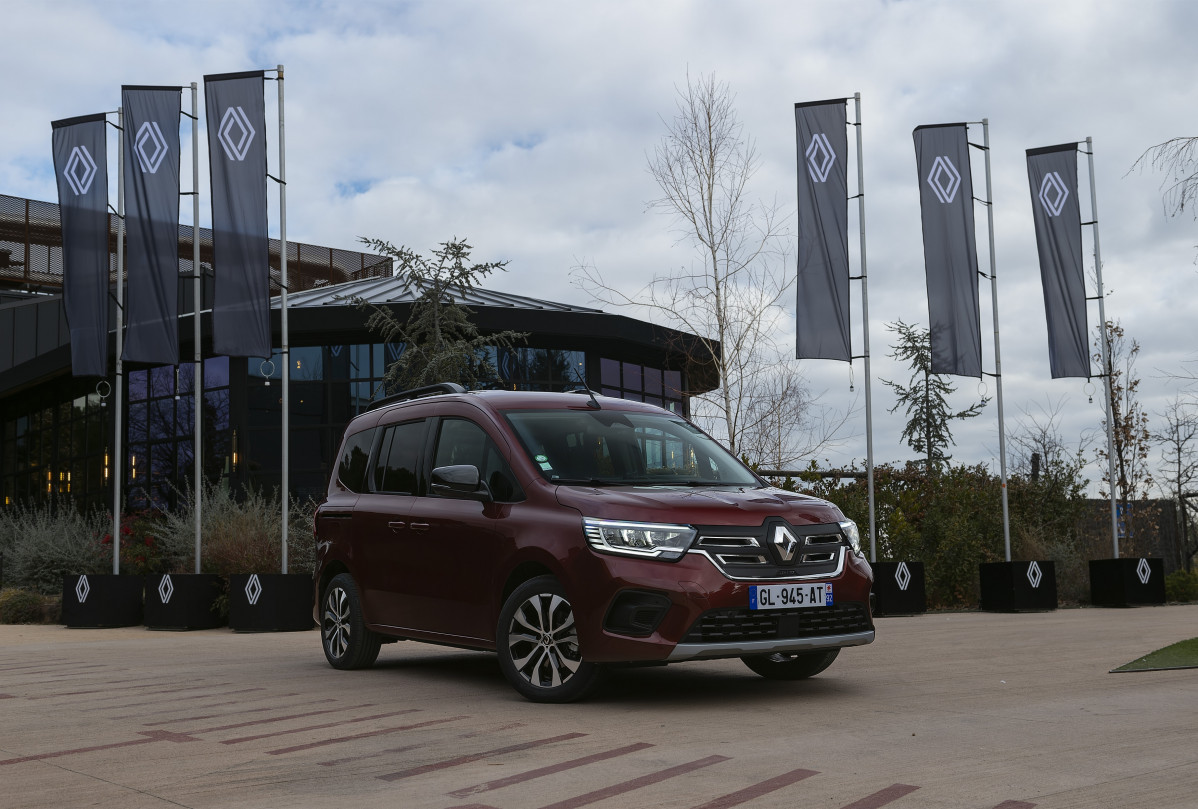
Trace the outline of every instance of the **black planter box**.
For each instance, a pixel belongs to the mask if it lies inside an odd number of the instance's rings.
[[[874,572],[873,592],[876,598],[874,615],[908,615],[925,613],[927,609],[925,570],[923,563],[914,561],[901,561],[897,562],[876,562],[871,565]]]
[[[143,577],[135,575],[93,574],[63,576],[62,621],[68,628],[94,628],[136,626],[143,622]]]
[[[1164,565],[1163,558],[1120,558],[1116,559],[1090,560],[1089,565],[1091,603],[1095,606],[1118,607],[1153,604],[1164,604],[1166,600]]]
[[[144,624],[151,629],[191,630],[215,628],[223,625],[223,620],[214,607],[216,601],[223,591],[223,578],[214,574],[160,574],[147,577],[145,591],[145,607]]]
[[[1002,612],[1055,610],[1057,606],[1057,589],[1055,577],[1055,563],[1051,561],[1022,561],[1014,562],[984,563],[980,565],[981,607],[983,611]]]
[[[313,625],[314,586],[312,576],[305,574],[277,574],[234,574],[229,577],[229,625],[234,631],[247,632],[297,631],[311,629]]]

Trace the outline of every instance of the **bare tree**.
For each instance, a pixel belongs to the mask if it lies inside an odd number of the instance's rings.
[[[688,77],[686,87],[679,89],[677,110],[673,119],[664,121],[667,132],[648,158],[648,168],[663,194],[648,207],[671,216],[680,241],[696,249],[692,263],[676,272],[655,275],[642,289],[630,295],[605,282],[593,263],[574,268],[575,283],[606,305],[643,307],[654,320],[700,337],[693,359],[703,364],[714,362],[721,384],[714,392],[697,397],[695,414],[736,453],[765,452],[771,457],[792,460],[819,450],[808,441],[795,443],[793,434],[811,422],[811,397],[795,364],[778,349],[774,333],[783,313],[779,303],[792,281],[787,270],[786,232],[778,203],[767,204],[751,199],[747,188],[760,162],[753,141],[744,134],[729,87],[712,76]],[[836,440],[837,429],[816,432],[825,438],[818,445]]]
[[[1138,398],[1139,377],[1135,368],[1140,348],[1138,342],[1127,337],[1119,322],[1107,321],[1105,325],[1108,334],[1109,346],[1106,363],[1103,368],[1100,336],[1094,337],[1095,359],[1111,381],[1109,409],[1114,427],[1113,441],[1116,481],[1110,481],[1107,442],[1100,442],[1096,452],[1103,474],[1102,482],[1107,489],[1100,489],[1100,496],[1107,499],[1114,490],[1114,496],[1123,513],[1128,537],[1132,536],[1137,528],[1150,528],[1133,508],[1136,502],[1146,503],[1154,480],[1149,465],[1151,435],[1148,416]],[[1104,418],[1103,429],[1107,430],[1107,422]]]
[[[823,449],[836,444],[844,435],[851,410],[835,411],[822,406],[812,397],[804,379],[796,374],[782,374],[763,378],[759,389],[753,391],[744,410],[739,453],[768,470],[795,470]]]
[[[1175,215],[1186,212],[1187,206],[1193,211],[1195,201],[1198,197],[1198,137],[1177,137],[1156,145],[1143,153],[1133,165],[1132,170],[1142,170],[1146,168],[1165,173],[1167,177],[1163,184],[1163,203],[1167,214]],[[1198,218],[1198,211],[1193,214]]]
[[[1067,400],[1063,397],[1055,401],[1047,399],[1043,405],[1036,405],[1035,410],[1028,407],[1022,407],[1022,416],[1016,419],[1015,429],[1008,433],[1008,445],[1012,455],[1012,471],[1029,479],[1036,477],[1051,477],[1058,474],[1079,474],[1084,464],[1083,459],[1093,439],[1092,433],[1084,433],[1079,437],[1075,448],[1071,447],[1061,434],[1059,422]]]
[[[1198,542],[1192,545],[1190,539],[1190,511],[1188,499],[1196,497],[1195,484],[1198,480],[1198,414],[1193,403],[1175,396],[1164,412],[1158,414],[1164,423],[1164,428],[1152,434],[1152,439],[1161,446],[1164,465],[1164,483],[1170,495],[1174,500],[1180,529],[1178,560],[1189,571],[1192,567],[1193,556],[1198,552]]]

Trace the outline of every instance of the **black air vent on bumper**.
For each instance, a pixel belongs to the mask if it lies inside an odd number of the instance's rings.
[[[703,644],[818,637],[872,631],[873,625],[865,603],[846,602],[829,607],[783,610],[755,611],[744,609],[716,609],[702,614],[681,642],[688,644]]]

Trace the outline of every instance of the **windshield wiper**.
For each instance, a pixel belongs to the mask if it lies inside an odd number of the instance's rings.
[[[564,478],[552,477],[549,482],[560,485],[588,485],[597,487],[623,485],[623,481],[614,481],[609,479],[589,478],[591,479],[571,478]]]

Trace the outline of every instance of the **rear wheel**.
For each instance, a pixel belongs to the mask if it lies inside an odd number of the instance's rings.
[[[328,662],[336,669],[357,669],[371,667],[379,654],[382,637],[366,628],[356,583],[348,573],[341,573],[334,577],[327,587],[322,600],[321,619],[322,644]]]
[[[509,596],[500,614],[496,642],[501,669],[511,685],[522,695],[535,702],[563,703],[581,699],[599,682],[600,669],[596,664],[585,662],[581,654],[573,609],[560,583],[551,576],[541,576],[524,583]]]
[[[839,653],[839,649],[813,652],[784,652],[765,655],[746,656],[741,658],[745,665],[760,676],[774,680],[797,680],[809,678],[823,671],[834,662]]]

